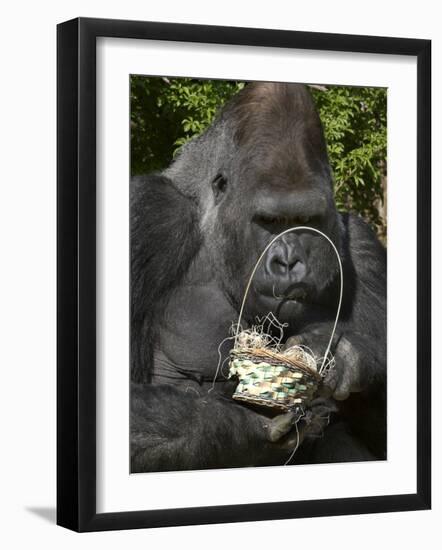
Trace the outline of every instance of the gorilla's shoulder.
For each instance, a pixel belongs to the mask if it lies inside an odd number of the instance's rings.
[[[187,197],[180,191],[178,190],[170,179],[160,174],[151,174],[149,175],[134,176],[131,180],[130,191],[130,202],[132,221],[136,222],[141,215],[145,214],[163,220],[163,223],[177,219],[184,223],[188,221],[193,222],[197,217],[197,207],[194,201]],[[166,218],[170,213],[171,219]]]
[[[196,204],[177,189],[169,179],[161,175],[135,176],[131,181],[131,220],[130,224],[131,252],[131,302],[132,369],[134,380],[146,380],[146,364],[150,364],[153,346],[155,324],[152,319],[158,319],[162,303],[170,296],[172,289],[178,285],[186,273],[202,242],[198,219],[198,212]]]
[[[351,265],[358,282],[359,289],[365,286],[375,290],[379,296],[383,296],[385,292],[386,278],[386,250],[384,246],[380,241],[371,226],[360,216],[350,213],[342,213],[341,217],[344,228],[346,255]]]
[[[201,238],[198,220],[198,211],[196,203],[188,198],[175,187],[171,180],[162,175],[153,174],[145,176],[136,176],[131,181],[131,236],[132,264],[136,272],[140,262],[145,268],[150,259],[159,262],[157,269],[169,269],[176,274],[177,264],[186,267],[198,249],[201,242]],[[167,270],[162,275],[162,279],[166,278]],[[151,261],[150,269],[155,269]]]
[[[340,212],[340,215],[344,229],[344,233],[346,236],[350,249],[356,253],[358,252],[366,252],[370,250],[377,255],[384,256],[385,254],[385,248],[370,225],[359,215],[352,213]]]

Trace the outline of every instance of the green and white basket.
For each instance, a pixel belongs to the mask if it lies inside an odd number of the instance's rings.
[[[230,354],[230,377],[236,376],[240,380],[232,399],[255,405],[269,407],[283,412],[291,410],[296,406],[307,405],[312,399],[317,390],[322,378],[317,371],[300,362],[294,362],[283,355],[272,352],[266,349],[243,350],[234,348]]]
[[[233,395],[233,399],[252,405],[267,407],[282,412],[297,410],[308,405],[315,395],[325,375],[329,361],[329,353],[340,312],[343,292],[343,281],[342,264],[337,250],[333,242],[322,232],[314,228],[302,226],[289,229],[276,236],[266,247],[256,263],[248,282],[241,307],[236,331],[234,348],[230,351],[229,372],[229,378],[238,377],[239,383]],[[315,358],[301,347],[296,346],[289,351],[282,352],[278,349],[269,347],[244,345],[239,337],[241,329],[241,320],[247,296],[255,273],[261,261],[273,243],[286,233],[299,230],[308,230],[318,233],[328,240],[337,256],[340,272],[340,294],[335,321],[327,348],[318,366]]]

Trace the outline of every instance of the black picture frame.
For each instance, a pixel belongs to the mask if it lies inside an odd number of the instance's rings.
[[[92,531],[280,519],[429,509],[431,505],[431,378],[430,305],[431,191],[430,170],[431,156],[431,41],[417,39],[345,35],[292,31],[82,18],[58,24],[57,33],[58,56],[57,63],[57,160],[58,199],[57,204],[58,239],[57,244],[57,313],[58,317],[57,356],[57,524],[76,531]],[[342,52],[393,54],[417,58],[417,279],[417,493],[368,497],[234,505],[108,513],[96,513],[96,289],[96,96],[96,37],[110,37],[220,44],[294,48]]]

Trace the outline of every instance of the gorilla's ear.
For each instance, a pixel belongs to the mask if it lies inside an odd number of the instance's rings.
[[[153,340],[152,332],[160,320],[159,313],[171,291],[182,280],[201,245],[198,211],[195,203],[181,193],[168,178],[161,175],[137,176],[131,180],[131,226],[130,231],[131,245],[131,317],[132,369],[135,379],[139,381],[146,379],[146,370],[149,366],[150,346]]]

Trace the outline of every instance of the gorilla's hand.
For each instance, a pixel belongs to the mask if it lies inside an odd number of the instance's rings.
[[[287,412],[287,413],[278,415],[269,421],[270,422],[264,426],[267,430],[267,438],[270,442],[275,443],[283,441],[293,429],[296,423],[296,414],[293,412]]]
[[[290,412],[276,416],[269,423],[267,427],[267,436],[270,441],[278,444],[278,447],[285,450],[293,450],[296,446],[301,444],[306,437],[320,437],[329,423],[331,414],[338,409],[332,400],[320,397],[313,400],[309,408],[296,424],[297,415],[293,412]]]
[[[360,354],[356,346],[344,335],[335,335],[331,348],[335,361],[334,367],[330,369],[325,378],[320,390],[321,395],[325,397],[331,396],[335,399],[341,401],[347,399],[352,392],[358,392],[363,389],[362,376],[362,363]],[[330,338],[331,326],[327,325],[324,327],[315,328],[308,332],[289,338],[284,346],[287,348],[296,345],[304,345],[311,349],[314,354],[317,358],[322,358],[326,350]]]
[[[297,414],[293,412],[282,413],[272,418],[262,416],[262,423],[257,425],[257,437],[263,437],[262,428],[264,428],[264,437],[266,441],[270,443],[270,449],[281,450],[291,449],[296,445],[296,441],[299,439],[298,445],[301,444],[306,435],[320,435],[329,421],[330,413],[337,411],[336,407],[332,401],[321,397],[314,400],[311,404],[309,408],[301,418],[296,427]],[[234,377],[224,382],[223,393],[226,396],[231,397],[239,381]]]

